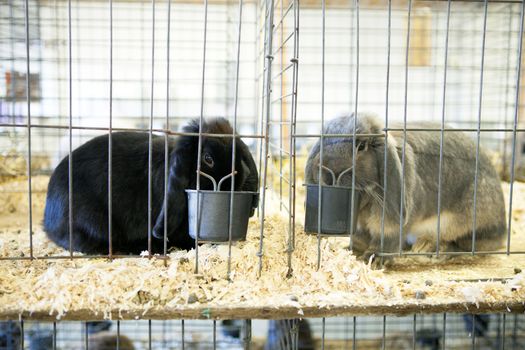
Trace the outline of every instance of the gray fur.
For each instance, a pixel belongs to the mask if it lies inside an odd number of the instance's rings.
[[[358,220],[357,246],[363,247],[362,239],[367,242],[362,249],[353,250],[364,259],[368,259],[370,255],[380,251],[382,209],[385,205],[384,240],[384,252],[399,252],[403,131],[389,131],[386,148],[384,137],[357,137],[355,145],[362,145],[356,152],[356,167],[355,171],[356,189],[363,191]],[[403,214],[403,243],[408,232],[418,237],[411,250],[419,252],[435,251],[437,243],[437,217],[440,132],[418,131],[408,131],[406,139]],[[470,251],[472,247],[472,231],[474,207],[474,183],[476,159],[476,144],[467,134],[457,131],[444,133],[441,203],[441,230],[440,251]],[[506,232],[505,207],[500,180],[486,153],[480,149],[476,212],[476,234],[475,251],[487,251],[499,249],[502,245]],[[323,164],[338,174],[352,165],[352,138],[326,138],[323,147]],[[320,144],[318,140],[309,154],[305,171],[306,183],[319,183]],[[338,117],[328,122],[324,130],[326,134],[353,134],[354,116]],[[358,114],[356,133],[367,134],[383,133],[383,125],[371,115]],[[411,123],[408,128],[439,128],[441,124],[429,123]],[[352,183],[352,171],[342,177],[341,185],[350,187]],[[323,170],[323,183],[331,184],[331,176]],[[387,190],[385,199],[383,188],[385,172],[387,177]],[[383,169],[385,148],[387,153],[387,170]],[[402,128],[399,124],[391,124],[390,128]]]

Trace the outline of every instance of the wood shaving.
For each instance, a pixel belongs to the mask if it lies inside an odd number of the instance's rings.
[[[0,183],[0,216],[10,215],[14,218],[18,218],[22,215],[26,215],[28,212],[28,181],[26,176],[19,176]],[[32,207],[35,218],[41,218],[42,217],[45,204],[45,199],[49,177],[47,176],[39,175],[32,177]],[[2,226],[6,226],[4,220],[2,220]]]
[[[14,148],[10,148],[0,154],[0,183],[9,180],[15,179],[27,173],[27,157],[19,152]],[[33,173],[41,171],[43,169],[48,169],[50,165],[50,161],[49,157],[42,155],[37,155],[33,154],[31,157],[31,169]]]
[[[110,260],[104,259],[51,260],[42,258],[48,256],[69,256],[68,252],[51,243],[36,223],[33,238],[33,252],[38,260],[0,260],[0,318],[16,318],[21,315],[25,317],[66,319],[157,318],[264,318],[333,316],[343,314],[400,314],[416,312],[463,311],[523,311],[525,299],[525,273],[514,274],[514,267],[522,266],[523,256],[461,257],[453,263],[440,264],[429,260],[425,263],[415,265],[411,259],[403,259],[388,270],[372,270],[369,265],[357,260],[346,248],[349,242],[348,237],[321,239],[319,247],[321,255],[320,266],[317,270],[318,237],[304,234],[298,219],[292,262],[293,275],[288,278],[288,218],[270,209],[280,207],[272,196],[267,197],[269,211],[265,223],[262,269],[259,277],[259,221],[255,217],[250,220],[247,241],[234,243],[231,250],[231,272],[228,279],[228,245],[205,244],[199,247],[199,274],[195,274],[195,250],[171,252],[168,259],[141,257]],[[0,231],[0,258],[29,256],[29,237],[27,229]],[[513,242],[523,242],[523,198],[519,199],[525,188],[524,184],[515,184],[515,208],[518,212],[513,231]],[[510,277],[511,282],[492,281],[476,282],[460,280],[471,276],[483,278]],[[414,299],[416,291],[424,292],[425,300]],[[425,284],[428,279],[433,281],[432,285]]]

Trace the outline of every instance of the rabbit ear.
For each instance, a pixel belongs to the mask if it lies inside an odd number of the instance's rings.
[[[191,179],[196,179],[197,157],[199,136],[181,136],[177,139],[175,147],[170,156],[170,165],[169,184],[174,188],[182,189],[183,193],[192,183]],[[182,128],[183,132],[194,133],[198,133],[200,128],[199,119],[192,119],[187,125]],[[207,121],[203,121],[202,126],[202,132],[205,133],[209,132],[209,124]],[[205,137],[201,137],[204,144]]]
[[[246,144],[239,139],[237,142],[240,158],[239,156],[242,177],[239,181],[240,188],[238,187],[241,191],[245,191],[258,192],[258,174],[256,166],[253,158]],[[259,199],[258,195],[255,195],[253,200],[252,205],[250,216],[253,215],[258,205]]]
[[[250,165],[243,159],[241,163],[243,178],[241,179],[242,183],[241,191],[246,191],[257,192],[258,186],[258,175],[256,169],[250,169]],[[255,213],[255,209],[258,207],[259,201],[259,197],[258,192],[254,197],[252,201],[250,215],[251,217]]]
[[[258,188],[258,172],[253,158],[247,146],[239,138],[237,142],[240,158],[240,164],[242,168],[243,178],[240,183],[242,187],[238,189],[240,190],[257,192]]]
[[[168,213],[168,223],[170,231],[177,229],[182,222],[187,210],[187,204],[185,190],[191,187],[196,177],[195,171],[197,159],[198,138],[194,136],[180,136],[176,143],[175,148],[170,156],[170,167],[169,172],[167,197]],[[153,237],[161,239],[164,237],[164,216],[166,211],[164,205],[157,218],[153,231]],[[182,129],[187,132],[196,132],[191,124]],[[198,132],[198,123],[196,126]]]
[[[190,186],[192,178],[196,178],[195,169],[196,169],[197,147],[197,140],[180,140],[174,150],[171,156],[171,160],[172,164],[170,168],[169,177],[169,183],[172,188],[183,190]]]
[[[238,175],[236,179],[236,189],[241,190],[242,190],[247,186],[246,182],[249,178],[250,174],[250,169],[248,165],[244,159],[240,159],[240,160],[235,163],[237,163],[236,168]],[[245,158],[241,156],[240,158]]]
[[[384,196],[385,215],[387,220],[393,223],[399,223],[400,217],[400,207],[401,203],[403,174],[402,169],[402,151],[396,139],[390,135],[386,144],[383,138],[382,147],[376,147],[378,157],[377,159],[379,172],[379,176],[382,184],[386,174],[386,193],[380,188],[381,196]],[[411,150],[405,149],[405,183],[403,199],[403,220],[405,225],[408,221],[412,206],[412,185],[411,176],[412,172],[410,166],[412,158]],[[384,163],[385,151],[387,156],[387,166],[385,170]],[[380,140],[375,140],[377,146]]]

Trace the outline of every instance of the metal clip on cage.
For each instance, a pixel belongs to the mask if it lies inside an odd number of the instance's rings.
[[[340,186],[341,177],[353,169],[351,167],[341,172],[337,178],[332,170],[325,166],[321,167],[330,173],[332,178],[332,185],[322,185],[321,233],[329,235],[344,235],[356,233],[357,217],[360,201],[360,192],[354,189],[354,206],[352,206],[352,188]],[[317,234],[319,230],[318,218],[319,194],[319,184],[305,184],[306,188],[305,217],[305,232]]]
[[[200,242],[229,242],[229,225],[232,225],[231,240],[236,241],[245,240],[247,232],[249,218],[253,213],[258,204],[258,193],[245,191],[221,191],[220,189],[223,182],[237,172],[231,173],[221,179],[218,184],[212,176],[200,171],[199,173],[210,180],[213,184],[213,191],[199,190],[186,190],[188,201],[189,234],[194,240],[197,236]],[[230,195],[234,195],[232,222],[229,222],[230,214]],[[198,202],[200,206],[200,210],[196,210]],[[199,218],[197,218],[197,211],[200,213]]]

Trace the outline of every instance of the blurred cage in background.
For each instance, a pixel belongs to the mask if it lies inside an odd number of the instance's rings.
[[[43,181],[33,186],[33,217],[40,220],[48,176],[56,164],[69,153],[70,125],[73,148],[108,130],[110,102],[114,129],[159,130],[166,128],[166,110],[169,110],[169,130],[177,130],[191,118],[199,117],[202,102],[204,117],[225,116],[231,120],[234,112],[238,1],[208,1],[208,28],[205,91],[201,102],[203,13],[201,1],[171,2],[170,72],[167,76],[167,1],[156,1],[154,22],[151,2],[113,1],[113,42],[110,46],[108,1],[73,1],[0,0],[0,147],[2,159],[0,178],[12,181],[3,185],[0,196],[7,198],[4,212],[17,216],[14,226],[27,227],[27,212],[28,194],[26,174]],[[388,1],[270,1],[244,1],[243,8],[237,115],[239,134],[268,135],[268,143],[246,138],[267,187],[280,197],[281,208],[290,219],[287,235],[292,243],[296,221],[295,208],[304,205],[295,199],[303,180],[304,158],[316,137],[298,137],[321,134],[321,114],[327,119],[356,110],[372,112],[384,118],[386,101],[387,67],[390,66],[388,114],[391,121],[402,121],[406,108],[407,120],[441,121],[447,1],[392,1],[390,55],[386,45],[389,29]],[[481,132],[481,144],[494,153],[494,160],[503,179],[510,179],[511,157],[515,154],[515,179],[525,179],[525,145],[522,97],[516,105],[516,89],[524,83],[518,74],[518,51],[523,5],[521,1],[487,1],[487,29],[483,31],[484,1],[451,1],[447,77],[446,122],[456,127],[473,129],[468,133],[475,139],[477,127],[503,131]],[[520,349],[525,347],[525,320],[523,315],[494,314],[484,318],[452,314],[315,319],[309,320],[317,348],[456,349]],[[110,326],[130,338],[137,349],[156,348],[199,349],[255,347],[267,331],[266,321],[240,322],[239,338],[226,337],[221,321],[121,321]],[[77,322],[57,322],[55,348],[88,348],[86,323]],[[31,329],[53,333],[53,324],[24,321],[25,348],[31,345]],[[483,94],[479,103],[482,36],[486,34]],[[411,3],[411,45],[406,47],[408,7]],[[26,34],[29,38],[30,74],[28,79],[26,64]],[[27,84],[29,80],[31,120],[28,120]],[[113,97],[109,97],[109,72],[112,67]],[[407,58],[409,74],[405,89],[405,63]],[[31,149],[26,126],[31,123]],[[299,348],[283,341],[282,348]],[[113,53],[113,65],[109,66],[110,47]],[[26,167],[30,150],[31,170]],[[25,3],[29,7],[26,27]],[[71,4],[71,26],[67,5]],[[515,128],[516,110],[519,124]]]
[[[24,346],[30,349],[99,349],[96,345],[96,334],[109,334],[127,339],[133,344],[134,349],[191,349],[195,350],[216,349],[273,349],[277,350],[292,349],[420,349],[436,350],[441,349],[522,349],[525,345],[525,327],[523,315],[476,315],[437,314],[433,315],[416,315],[399,317],[391,316],[367,316],[305,319],[309,327],[309,334],[299,333],[298,320],[282,321],[253,320],[249,321],[237,320],[226,326],[219,321],[172,320],[168,321],[120,321],[105,325],[105,331],[97,330],[84,322],[68,322],[46,323],[30,321],[24,322]],[[288,326],[272,334],[270,321]],[[123,349],[126,343],[123,339],[120,343]],[[311,341],[305,342],[308,337]]]

